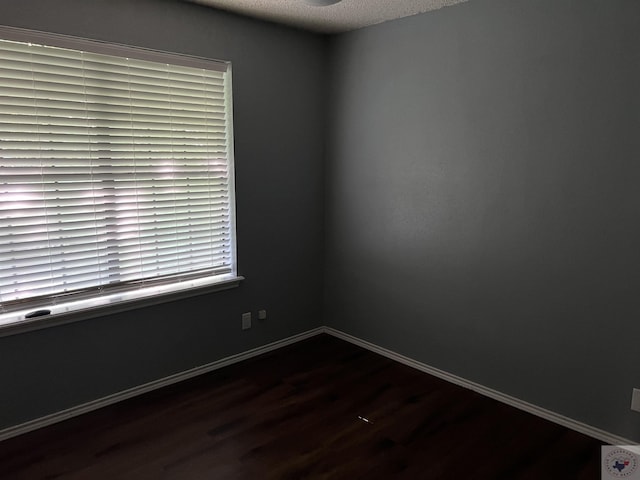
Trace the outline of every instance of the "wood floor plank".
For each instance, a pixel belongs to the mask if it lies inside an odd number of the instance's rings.
[[[329,336],[321,335],[283,349],[0,443],[0,478],[8,480],[67,480],[316,479],[496,479],[548,480],[559,479],[595,480],[599,478],[600,442]]]

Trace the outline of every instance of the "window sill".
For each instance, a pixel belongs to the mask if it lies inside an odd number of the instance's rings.
[[[137,297],[129,293],[127,299],[123,294],[104,297],[88,301],[82,301],[48,307],[52,313],[48,315],[32,318],[25,318],[25,311],[0,314],[0,337],[14,335],[31,331],[80,321],[173,301],[238,287],[244,276],[229,275],[214,283],[198,286],[194,286],[172,291]]]

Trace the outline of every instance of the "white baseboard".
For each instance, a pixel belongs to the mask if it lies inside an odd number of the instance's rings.
[[[228,366],[309,338],[322,333],[328,334],[354,344],[408,366],[476,392],[488,397],[601,441],[614,445],[635,445],[635,442],[561,415],[436,368],[330,327],[319,327],[314,329],[204,365],[116,393],[105,397],[8,428],[0,430],[0,441],[4,440],[87,413],[112,404]]]
[[[324,332],[323,326],[318,328],[231,356],[160,379],[141,385],[77,406],[14,426],[0,430],[0,441],[4,440],[87,413],[112,404],[167,386],[225,367],[306,339]]]
[[[330,327],[325,327],[323,332],[359,346],[413,368],[476,392],[482,395],[519,409],[544,419],[612,445],[634,445],[638,442],[632,441],[540,407],[452,374],[420,362],[369,342]]]

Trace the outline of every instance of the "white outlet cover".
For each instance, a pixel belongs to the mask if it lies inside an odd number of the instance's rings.
[[[242,314],[242,328],[243,330],[250,329],[251,327],[251,312],[247,312]]]
[[[631,406],[631,410],[635,411],[640,412],[640,389],[634,388],[633,390]]]
[[[267,317],[267,311],[265,310],[259,310],[258,313],[258,319],[261,320],[265,320]]]

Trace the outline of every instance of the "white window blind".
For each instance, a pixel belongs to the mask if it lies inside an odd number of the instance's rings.
[[[183,282],[200,277],[213,279],[235,273],[235,252],[230,72],[228,64],[96,43],[64,40],[64,48],[17,40],[0,40],[0,306],[4,312],[42,305],[48,305],[157,285]]]

